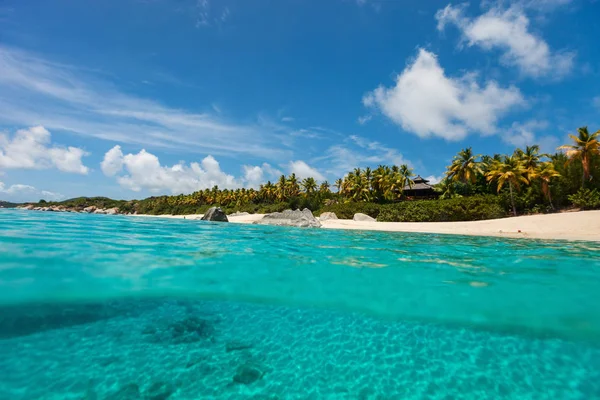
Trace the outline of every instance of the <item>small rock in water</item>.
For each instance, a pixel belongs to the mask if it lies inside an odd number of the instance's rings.
[[[247,343],[232,341],[233,342],[228,342],[226,345],[226,352],[231,352],[235,351],[248,349],[252,348],[252,345]]]
[[[227,216],[220,207],[212,207],[205,213],[201,219],[201,220],[212,221],[225,222],[229,222]]]
[[[119,390],[108,397],[112,400],[127,400],[140,399],[141,397],[139,386],[135,383],[130,383],[119,389]]]
[[[262,378],[263,373],[256,365],[252,364],[243,364],[238,367],[236,373],[233,378],[233,381],[236,383],[248,385]]]
[[[165,400],[169,398],[175,392],[175,388],[170,383],[164,382],[156,382],[152,384],[144,394],[144,399],[151,400]]]

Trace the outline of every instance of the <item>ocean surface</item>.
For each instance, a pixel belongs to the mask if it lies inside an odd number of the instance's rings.
[[[0,210],[0,399],[116,399],[381,399],[600,399],[600,245],[596,243],[485,238],[406,233],[356,232],[229,224],[153,218]]]

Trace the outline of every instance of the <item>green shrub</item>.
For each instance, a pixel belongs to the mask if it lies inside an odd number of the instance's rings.
[[[588,189],[580,189],[578,192],[572,195],[568,196],[569,200],[573,203],[574,206],[585,210],[592,209],[600,208],[600,192],[596,189],[592,190]]]
[[[489,196],[477,196],[457,198],[442,200],[431,200],[409,201],[386,205],[382,206],[381,210],[377,218],[378,221],[393,222],[434,222],[457,221],[469,221],[476,220],[493,219],[505,217],[507,213],[497,197]]]

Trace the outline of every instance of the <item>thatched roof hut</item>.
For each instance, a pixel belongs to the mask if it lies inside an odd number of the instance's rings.
[[[432,185],[429,185],[429,180],[424,179],[419,174],[413,181],[413,185],[407,185],[403,188],[403,192],[406,196],[411,197],[437,197],[437,193]]]

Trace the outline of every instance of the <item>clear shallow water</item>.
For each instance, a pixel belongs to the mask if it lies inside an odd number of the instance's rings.
[[[199,398],[238,399],[457,399],[591,399],[600,397],[600,245],[592,243],[526,241],[452,236],[309,230],[171,220],[2,210],[0,218],[0,399],[195,399]]]

